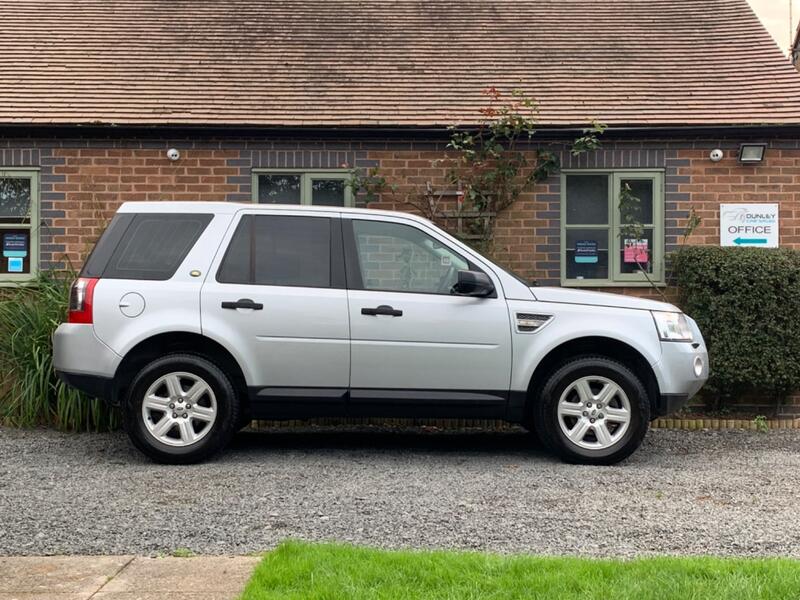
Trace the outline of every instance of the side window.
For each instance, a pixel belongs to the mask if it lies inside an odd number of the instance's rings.
[[[117,244],[107,263],[102,269],[102,276],[106,278],[146,280],[166,280],[172,277],[213,217],[209,214],[141,213],[135,216],[116,242],[119,231],[116,224],[99,240],[98,245],[104,245],[113,241]],[[96,259],[87,262],[94,273],[100,270]],[[103,249],[96,249],[93,254],[104,255]]]
[[[217,274],[217,281],[223,283],[307,287],[331,287],[331,222],[329,218],[273,215],[244,215],[239,223]]]
[[[622,285],[663,281],[664,234],[664,219],[663,173],[658,172],[636,171],[581,172],[572,171],[562,174],[562,282],[589,286]]]
[[[0,169],[0,243],[2,247],[2,256],[0,256],[0,282],[21,281],[33,278],[37,270],[39,244],[38,239],[38,171],[4,170]]]
[[[388,291],[447,294],[457,281],[459,270],[469,270],[468,261],[417,228],[401,224],[362,220],[352,220],[353,233],[363,289]]]
[[[354,203],[352,186],[348,183],[352,177],[348,169],[326,170],[291,170],[287,171],[271,170],[255,170],[253,176],[254,201],[263,204],[285,204],[351,207]]]

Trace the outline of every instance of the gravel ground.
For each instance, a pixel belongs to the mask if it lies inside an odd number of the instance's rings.
[[[800,431],[746,432],[705,432],[651,431],[641,449],[624,464],[609,468],[564,465],[531,445],[524,433],[467,433],[341,429],[299,432],[242,432],[223,455],[211,463],[180,468],[150,464],[130,446],[123,434],[69,435],[46,431],[20,431],[0,428],[0,555],[166,553],[182,547],[204,554],[239,554],[268,549],[287,537],[315,540],[341,540],[386,547],[434,547],[602,556],[661,554],[778,555],[800,557],[799,485],[800,481]]]

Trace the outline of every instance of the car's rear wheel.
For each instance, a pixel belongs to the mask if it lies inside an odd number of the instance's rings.
[[[174,354],[155,360],[144,367],[136,376],[131,386],[124,412],[124,426],[134,445],[154,461],[175,464],[186,464],[203,460],[223,448],[229,441],[239,420],[239,403],[235,391],[228,378],[216,365],[203,357],[189,354]]]
[[[650,401],[645,388],[636,375],[625,365],[609,358],[598,356],[585,356],[568,361],[555,368],[547,378],[533,412],[536,431],[545,445],[566,461],[587,464],[613,464],[630,456],[640,445],[648,429]]]

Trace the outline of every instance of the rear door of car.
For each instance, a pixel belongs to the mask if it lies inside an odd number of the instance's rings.
[[[241,210],[234,219],[203,287],[201,305],[203,334],[218,340],[233,352],[243,369],[249,387],[253,416],[264,418],[343,414],[349,382],[350,361],[349,340],[349,319],[345,284],[341,224],[338,213],[279,209]]]

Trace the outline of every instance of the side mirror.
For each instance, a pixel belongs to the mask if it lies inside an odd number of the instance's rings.
[[[465,270],[460,270],[458,273],[458,280],[452,289],[452,293],[456,295],[476,297],[487,297],[494,294],[495,288],[491,280],[485,273]]]

